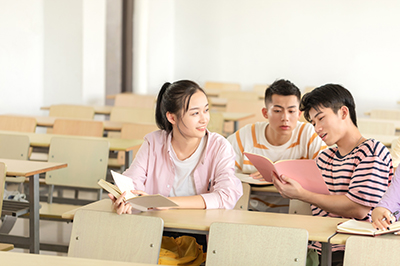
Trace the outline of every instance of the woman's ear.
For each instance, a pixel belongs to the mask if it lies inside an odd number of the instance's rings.
[[[168,112],[167,111],[166,116],[167,120],[172,124],[174,124],[172,125],[176,124],[176,115],[172,113]]]

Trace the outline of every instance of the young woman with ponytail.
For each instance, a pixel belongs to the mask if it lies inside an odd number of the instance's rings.
[[[145,140],[131,165],[123,174],[131,178],[136,190],[132,193],[139,194],[160,194],[170,198],[182,208],[212,209],[221,208],[232,209],[242,194],[242,186],[240,180],[235,175],[234,171],[235,155],[232,147],[224,137],[216,133],[208,132],[207,127],[210,118],[207,97],[203,89],[194,82],[187,80],[182,80],[171,83],[165,83],[158,94],[156,112],[156,123],[160,129],[145,136]],[[114,208],[118,214],[131,213],[133,208],[128,204],[125,205],[122,196],[116,199],[110,194]]]

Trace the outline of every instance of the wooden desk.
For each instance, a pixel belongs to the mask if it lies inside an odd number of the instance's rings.
[[[108,115],[111,113],[111,110],[113,106],[107,105],[88,105],[94,108],[95,112],[95,114]],[[50,106],[44,106],[39,109],[43,110],[50,110]]]
[[[30,147],[38,147],[47,148],[50,146],[51,138],[56,136],[61,137],[63,136],[71,138],[90,139],[98,140],[99,139],[104,139],[108,141],[110,145],[110,151],[123,151],[126,153],[125,160],[125,167],[129,167],[129,166],[133,159],[133,153],[132,151],[143,143],[143,140],[137,139],[131,139],[109,138],[88,137],[76,136],[72,136],[52,134],[32,133],[23,132],[7,131],[1,130],[0,134],[6,134],[25,135],[29,137],[30,141]]]
[[[37,126],[44,127],[49,127],[49,128],[53,127],[54,123],[56,119],[69,119],[67,118],[58,117],[42,116],[34,116],[35,120],[36,118]],[[122,126],[123,124],[122,122],[118,122],[106,120],[102,121],[103,123],[105,132],[106,131],[121,131]],[[89,120],[92,121],[94,120]]]
[[[108,266],[112,265],[119,266],[149,266],[154,264],[141,263],[129,262],[123,262],[103,260],[70,257],[62,256],[41,255],[35,254],[29,254],[13,252],[0,252],[0,261],[3,261],[3,265],[12,266],[19,266],[23,265],[36,266],[72,266],[70,265],[79,266]]]
[[[324,265],[329,265],[330,257],[330,238],[336,233],[336,227],[338,223],[346,221],[346,219],[301,215],[262,212],[235,210],[216,209],[210,210],[199,210],[188,209],[184,210],[174,210],[152,211],[138,213],[137,215],[153,216],[162,218],[164,221],[164,229],[183,232],[189,232],[207,234],[212,223],[217,221],[220,222],[243,223],[248,224],[274,226],[298,228],[303,228],[307,230],[309,234],[309,240],[314,241],[320,241],[322,244]],[[82,207],[80,208],[86,209],[104,211],[112,211],[111,200],[105,199]],[[63,218],[72,220],[77,209],[75,210],[62,214]]]
[[[12,250],[14,247],[14,245],[12,244],[0,243],[0,251],[7,251]],[[1,253],[3,252],[0,252]]]
[[[239,128],[239,121],[245,119],[255,116],[255,114],[251,113],[230,112],[222,112],[223,117],[224,121],[233,121],[234,123],[234,132],[236,132]]]
[[[338,233],[331,238],[331,242],[332,244],[336,244],[345,245],[348,238],[355,235],[350,234],[346,234]],[[378,236],[380,238],[398,238],[400,241],[400,235],[390,234],[387,234]],[[364,237],[368,237],[370,238],[372,236],[362,236]],[[358,235],[356,236],[360,236],[362,235]]]
[[[67,163],[58,163],[42,162],[18,160],[6,159],[0,158],[0,162],[5,162],[7,169],[6,176],[20,176],[29,177],[29,238],[25,238],[6,234],[1,234],[1,241],[22,244],[22,247],[29,246],[30,252],[33,253],[39,253],[39,244],[40,246],[39,236],[39,174],[58,169],[67,167]]]
[[[255,115],[251,113],[229,112],[222,112],[223,119],[227,122],[232,121],[234,122],[234,131],[238,130],[238,124],[240,120],[246,119],[255,116]],[[54,124],[55,119],[59,118],[60,117],[39,116],[35,116],[37,123],[38,126],[48,127],[52,127]],[[122,122],[118,122],[112,121],[106,120],[108,121],[103,121],[105,131],[121,131],[122,126],[123,124]]]

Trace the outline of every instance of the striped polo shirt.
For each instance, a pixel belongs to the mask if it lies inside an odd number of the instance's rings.
[[[393,174],[392,159],[388,149],[383,144],[376,140],[372,139],[368,139],[355,148],[348,154],[344,156],[340,155],[337,147],[328,148],[320,153],[316,160],[318,166],[332,196],[333,195],[345,195],[351,200],[361,205],[371,207],[371,210],[362,220],[371,221],[371,211],[376,206],[387,189]],[[312,209],[313,215],[326,217],[351,218],[353,217],[344,217],[324,211],[316,206],[312,205]],[[345,246],[334,245],[333,250],[342,250]]]
[[[308,123],[298,122],[292,133],[290,140],[286,143],[279,146],[275,146],[269,143],[265,136],[265,132],[268,122],[256,122],[258,123],[246,125],[235,133],[228,137],[228,140],[232,145],[235,151],[235,171],[241,173],[250,174],[256,172],[257,170],[243,153],[248,152],[259,154],[268,158],[274,162],[287,159],[312,159],[316,158],[319,152],[327,147],[325,143],[317,135],[312,125]]]

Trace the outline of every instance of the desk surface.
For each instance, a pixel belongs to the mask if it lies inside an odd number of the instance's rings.
[[[0,252],[0,261],[6,262],[3,265],[12,266],[28,265],[31,266],[68,266],[72,265],[77,266],[108,266],[112,265],[119,266],[142,266],[155,265],[153,264],[142,263],[126,262],[122,262],[102,260],[89,259],[81,258],[77,258],[62,256],[55,256],[47,255],[31,254],[12,252]]]
[[[30,145],[33,147],[49,147],[50,145],[51,138],[55,136],[62,137],[62,136],[70,138],[92,139],[97,140],[101,139],[109,141],[110,147],[109,149],[113,151],[130,151],[136,148],[142,144],[144,140],[136,139],[131,139],[109,138],[90,137],[62,135],[52,134],[32,133],[22,132],[8,131],[0,130],[0,134],[6,134],[25,135],[29,137],[30,141]]]
[[[6,164],[7,168],[6,172],[7,176],[23,176],[27,177],[46,172],[58,169],[67,167],[66,163],[41,162],[35,161],[19,160],[7,159],[0,158],[0,162],[4,162]]]
[[[94,108],[95,112],[95,114],[109,115],[113,106],[109,105],[88,105]],[[44,106],[39,109],[43,110],[50,110],[50,106]]]
[[[274,213],[219,209],[207,210],[199,210],[188,209],[184,210],[167,210],[142,212],[137,215],[139,215],[159,217],[163,219],[165,228],[201,231],[209,231],[210,223],[217,222],[245,223],[249,224],[275,226],[298,228],[305,228],[309,233],[309,240],[316,241],[327,242],[330,237],[336,232],[336,227],[338,223],[346,221],[347,219],[301,215]],[[105,199],[80,208],[103,211],[112,211],[111,200]],[[66,219],[72,219],[77,209],[66,213],[62,217]]]
[[[67,118],[60,117],[40,116],[34,116],[37,122],[37,126],[44,127],[53,127],[54,123],[56,119],[69,119]],[[103,123],[105,132],[106,131],[121,131],[122,126],[123,124],[122,122],[118,122],[106,120],[103,121],[99,120],[94,120],[96,121],[104,122]],[[89,119],[81,119],[79,120],[84,120],[93,121],[93,120]]]
[[[334,244],[340,244],[345,245],[346,242],[349,237],[353,236],[355,235],[349,234],[344,234],[338,233],[340,234],[337,234],[333,237],[331,239],[331,243]],[[383,238],[395,238],[399,240],[400,240],[400,235],[396,235],[392,233],[393,234],[387,234],[378,236],[376,237]],[[366,237],[370,238],[372,236],[363,236],[361,237]],[[362,235],[358,235],[356,236],[360,236]]]

